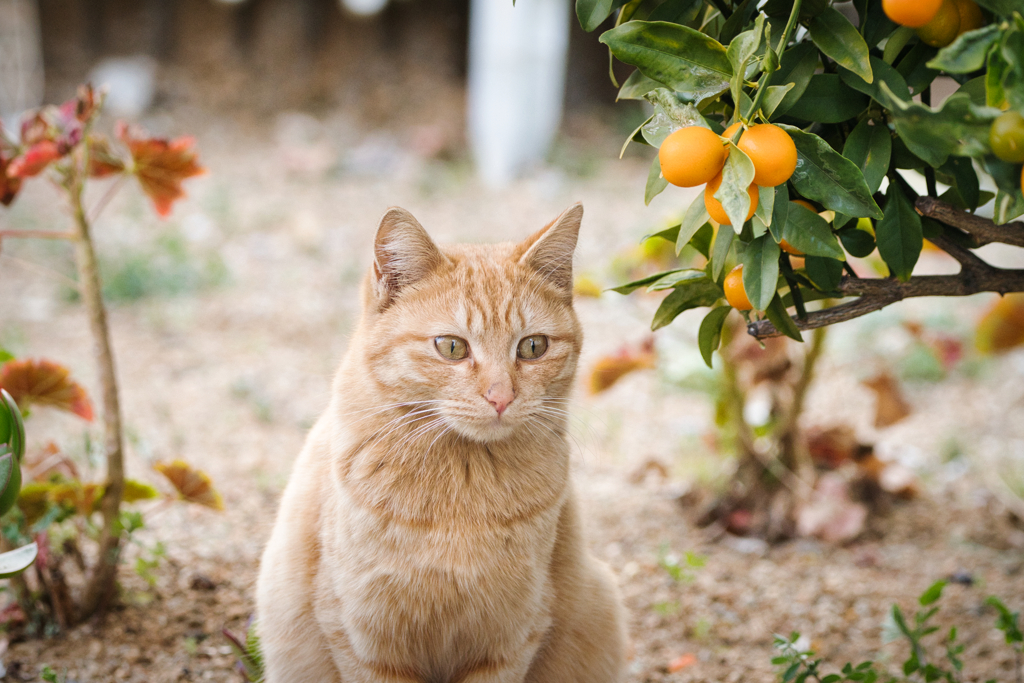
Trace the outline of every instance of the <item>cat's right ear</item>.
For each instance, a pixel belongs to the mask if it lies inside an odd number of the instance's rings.
[[[444,261],[444,257],[419,222],[407,211],[398,207],[390,207],[383,216],[377,230],[374,247],[374,284],[379,311],[387,308],[402,289],[421,280]]]

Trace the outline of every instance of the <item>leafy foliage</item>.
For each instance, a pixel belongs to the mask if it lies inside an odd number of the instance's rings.
[[[926,226],[915,210],[916,193],[902,173],[923,172],[932,195],[938,180],[951,188],[942,197],[971,212],[987,198],[980,192],[976,164],[990,173],[999,189],[995,197],[996,223],[1004,223],[1024,213],[1020,165],[997,158],[988,138],[992,122],[1006,109],[1024,110],[1024,8],[1015,0],[983,0],[983,26],[965,28],[952,43],[938,50],[886,17],[880,0],[860,0],[841,9],[828,0],[772,0],[766,3],[687,0],[576,0],[577,15],[588,32],[614,14],[616,25],[599,36],[615,59],[637,68],[621,86],[619,99],[646,99],[655,105],[654,114],[629,140],[656,147],[675,129],[699,125],[720,133],[731,124],[775,123],[790,135],[799,155],[794,175],[775,189],[760,187],[760,205],[752,220],[744,221],[753,169],[749,156],[735,145],[739,132],[722,139],[730,150],[716,194],[734,228],[727,236],[719,229],[703,273],[671,279],[671,291],[655,316],[652,328],[664,326],[686,309],[722,303],[721,280],[735,263],[742,263],[745,288],[757,318],[766,317],[788,336],[800,338],[788,308],[805,318],[804,301],[828,299],[841,282],[847,257],[863,258],[876,249],[892,276],[905,283],[911,277],[926,237],[957,236],[936,222]],[[688,245],[695,247],[709,217],[700,198],[685,213],[678,232],[658,236],[675,241],[677,253]],[[714,312],[701,332],[701,352],[709,363],[725,313]],[[939,76],[950,76],[961,88],[943,102],[931,107],[931,85]],[[667,188],[655,158],[645,189],[645,202]],[[778,247],[782,240],[809,257],[802,268],[788,269],[789,259]],[[615,290],[625,293],[641,287],[665,290],[666,281],[632,282]],[[821,213],[793,207],[788,200],[800,198],[822,207]]]
[[[8,360],[0,369],[0,387],[9,392],[22,410],[26,410],[33,404],[50,406],[70,412],[88,421],[92,420],[94,416],[92,404],[83,386],[70,379],[70,370],[55,362],[43,359]]]
[[[794,632],[789,637],[775,635],[775,646],[779,653],[771,662],[779,668],[779,680],[783,683],[804,683],[809,680],[825,683],[857,682],[863,683],[915,681],[957,683],[966,679],[962,657],[965,647],[958,640],[958,629],[953,625],[938,644],[941,656],[933,658],[923,640],[941,630],[931,622],[940,609],[936,605],[948,583],[942,579],[929,587],[918,599],[920,608],[909,621],[898,605],[893,605],[886,628],[894,639],[902,639],[908,644],[908,655],[901,666],[900,675],[893,675],[877,662],[865,661],[855,665],[847,662],[838,673],[824,674],[824,660],[815,658],[814,653],[807,648],[799,633]],[[998,612],[995,627],[1004,633],[1006,642],[1015,653],[1018,681],[1023,672],[1021,668],[1021,644],[1024,639],[1020,630],[1020,614],[1009,610],[998,597],[991,596],[985,602]]]

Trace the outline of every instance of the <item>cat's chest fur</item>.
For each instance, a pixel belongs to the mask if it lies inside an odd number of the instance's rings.
[[[481,649],[480,657],[525,648],[548,628],[551,594],[548,572],[559,517],[567,494],[568,454],[562,438],[520,439],[507,444],[485,446],[452,440],[440,445],[415,444],[396,454],[388,444],[347,444],[348,456],[336,460],[331,469],[320,537],[322,552],[317,608],[318,617],[328,630],[345,631],[349,645],[370,659],[399,659],[420,667],[431,661],[447,660],[450,653]],[[518,624],[519,628],[495,629],[494,623]]]

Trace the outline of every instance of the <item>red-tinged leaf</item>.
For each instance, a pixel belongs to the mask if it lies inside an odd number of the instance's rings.
[[[656,355],[653,342],[653,336],[641,344],[634,346],[623,346],[616,353],[599,358],[590,372],[588,384],[591,393],[595,394],[605,391],[626,375],[634,371],[642,369],[653,369],[656,365]]]
[[[11,161],[7,167],[7,175],[12,178],[25,178],[38,175],[51,163],[62,156],[61,149],[57,142],[50,140],[42,140],[32,145],[20,155]]]
[[[178,492],[182,500],[206,506],[219,511],[224,511],[224,506],[221,496],[215,489],[209,476],[201,470],[194,468],[183,460],[177,459],[170,462],[159,462],[154,464],[154,468],[168,479]]]
[[[100,178],[124,172],[125,164],[111,149],[109,141],[105,136],[90,136],[88,141],[89,161],[89,175],[96,178]]]
[[[8,176],[8,168],[12,159],[4,155],[3,151],[0,149],[0,204],[7,206],[11,204],[19,191],[22,183],[21,178],[13,178]]]
[[[674,673],[697,663],[697,657],[691,653],[687,653],[677,657],[670,662],[667,667],[668,673]]]
[[[50,406],[71,412],[88,421],[92,420],[94,416],[92,404],[84,388],[69,378],[70,372],[67,368],[51,361],[40,359],[22,359],[9,361],[0,368],[0,388],[6,389],[23,410],[32,404]]]
[[[978,323],[975,342],[978,349],[983,353],[999,353],[1007,351],[1024,343],[1024,294],[1007,294],[999,299],[991,306]]]
[[[874,391],[877,397],[875,424],[875,428],[885,428],[902,420],[912,413],[912,408],[904,397],[897,379],[888,372],[884,371],[879,374],[864,381],[863,384]]]
[[[133,164],[129,170],[136,175],[144,191],[152,201],[158,214],[162,217],[169,216],[174,201],[186,195],[180,185],[185,179],[205,173],[205,169],[197,163],[196,153],[192,149],[195,140],[190,137],[182,137],[171,140],[157,138],[135,137],[124,122],[119,122],[117,128],[118,137],[125,143],[131,153]]]

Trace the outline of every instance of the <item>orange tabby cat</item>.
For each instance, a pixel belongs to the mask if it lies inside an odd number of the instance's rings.
[[[363,315],[334,383],[330,406],[311,431],[286,489],[273,533],[263,556],[257,591],[260,636],[266,665],[266,683],[612,683],[620,680],[626,647],[621,608],[612,574],[585,549],[578,507],[569,476],[566,409],[582,340],[572,303],[572,260],[583,211],[579,203],[522,243],[438,247],[410,213],[393,207],[382,218],[375,240],[375,262],[363,286]]]

